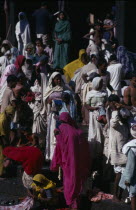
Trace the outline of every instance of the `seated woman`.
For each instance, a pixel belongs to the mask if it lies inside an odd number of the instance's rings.
[[[33,177],[33,182],[31,186],[31,189],[29,191],[30,196],[31,196],[35,199],[37,199],[40,203],[41,204],[40,207],[43,206],[44,208],[48,208],[52,207],[53,209],[53,206],[57,203],[56,190],[56,184],[50,180],[45,177],[45,176],[41,174],[38,174]]]
[[[7,147],[3,150],[3,154],[9,159],[19,162],[22,166],[24,171],[22,176],[22,180],[23,184],[26,189],[29,189],[33,181],[33,177],[38,173],[40,173],[43,165],[44,158],[42,153],[39,148],[32,146],[24,146],[16,147],[8,146],[10,147]],[[8,167],[8,166],[9,165],[5,166]]]

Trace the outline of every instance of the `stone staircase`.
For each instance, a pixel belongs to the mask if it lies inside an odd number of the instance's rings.
[[[3,200],[7,201],[10,200],[15,200],[15,204],[18,203],[18,198],[23,197],[25,197],[27,194],[26,189],[23,187],[21,177],[21,168],[19,165],[17,168],[17,177],[9,178],[4,180],[0,180],[0,203],[2,199]],[[110,200],[101,201],[97,203],[90,202],[86,197],[83,197],[81,201],[81,209],[79,210],[129,210],[131,209],[130,204],[121,203],[117,203],[113,202]],[[49,163],[46,163],[43,168],[43,171],[47,178],[51,179],[56,182],[57,182],[57,187],[62,186],[62,184],[59,180],[58,182],[58,174],[56,173],[50,172],[49,167]],[[113,194],[113,182],[109,183],[110,182],[103,182],[100,188],[103,192]],[[88,128],[85,126],[81,126],[80,124],[80,128],[81,128],[84,130],[85,134],[85,138],[87,138]],[[128,195],[129,194],[125,191],[123,194],[123,198],[126,198]],[[96,183],[99,183],[99,176],[97,181],[96,179]]]
[[[82,203],[81,209],[84,210],[129,210],[131,209],[130,204],[126,204],[125,202],[117,203],[113,202],[110,200],[101,201],[97,203],[91,202],[90,202],[86,199],[84,198],[83,202]],[[112,182],[108,183],[110,182],[105,182],[101,183],[101,185],[100,189],[104,192],[106,193],[113,194],[113,189],[114,181],[113,183],[114,178],[112,178]],[[88,136],[88,128],[87,126],[79,125],[80,128],[84,131],[85,137],[86,139]],[[128,192],[126,191],[124,191],[122,197],[124,201],[127,196],[128,198]],[[101,182],[98,177],[96,181],[96,183]]]

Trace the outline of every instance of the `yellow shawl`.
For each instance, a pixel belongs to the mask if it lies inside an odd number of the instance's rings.
[[[68,64],[63,68],[64,74],[66,78],[67,82],[69,82],[72,78],[74,76],[74,72],[78,69],[84,66],[85,65],[82,61],[81,59],[82,55],[86,52],[85,49],[81,49],[79,52],[79,58]]]
[[[33,186],[31,187],[35,186],[36,191],[40,191],[42,189],[46,189],[55,188],[56,186],[56,184],[50,180],[45,177],[45,176],[41,174],[38,174],[33,177],[33,181],[35,181],[43,185],[42,187],[40,186],[38,186],[33,182],[31,186]]]
[[[52,189],[56,187],[56,183],[55,183],[48,179],[43,175],[42,174],[38,174],[33,177],[33,181],[40,182],[38,183],[42,184],[42,186],[36,185],[37,184],[33,182],[31,186],[38,194],[38,198],[42,197],[41,196],[40,190],[45,189],[45,190],[50,189]]]
[[[12,117],[13,117],[13,115],[15,112],[15,108],[12,106],[11,105],[7,106],[7,107],[3,113],[0,113],[0,136],[6,136],[8,133],[9,129],[7,128],[9,128],[9,124],[10,122],[8,118],[9,116]]]

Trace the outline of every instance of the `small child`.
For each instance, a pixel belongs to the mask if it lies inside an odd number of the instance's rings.
[[[59,110],[59,115],[63,112],[68,112],[73,119],[75,120],[76,118],[76,106],[74,96],[71,92],[72,91],[66,90],[62,93],[62,107],[60,111]]]
[[[53,42],[50,38],[48,41],[47,39],[47,44],[44,50],[47,55],[49,59],[48,58],[48,63],[52,68],[53,62]]]
[[[122,150],[123,154],[125,154],[127,157],[127,163],[124,172],[121,177],[121,179],[119,185],[121,188],[126,189],[126,187],[129,193],[129,197],[131,198],[131,206],[132,210],[136,210],[136,172],[135,174],[136,168],[136,124],[134,124],[131,128],[130,132],[133,138],[133,139],[126,144],[124,146]]]

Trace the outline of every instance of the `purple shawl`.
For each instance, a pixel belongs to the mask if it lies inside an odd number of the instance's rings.
[[[87,177],[89,170],[89,160],[88,143],[86,139],[84,138],[82,130],[79,129],[75,127],[75,123],[70,116],[69,113],[63,112],[60,116],[60,120],[63,121],[59,128],[59,133],[56,137],[57,142],[53,158],[51,164],[51,170],[56,171],[54,170],[58,170],[58,168],[60,165],[63,171],[63,178],[64,194],[66,201],[67,205],[72,205],[73,208],[77,208],[77,201],[80,194],[81,193],[84,182]]]

